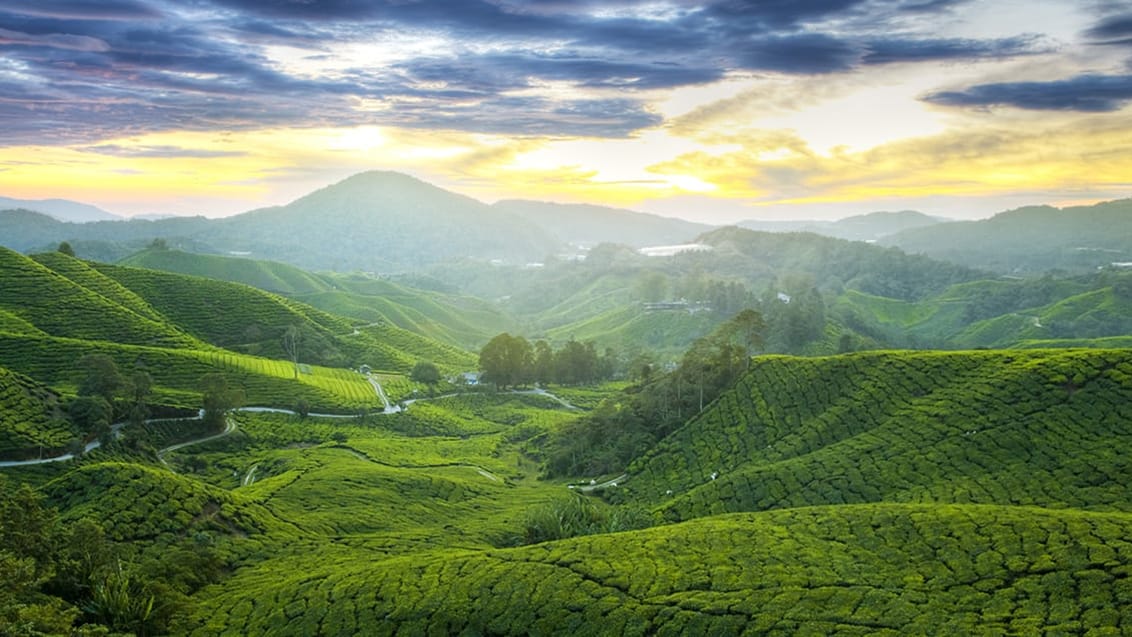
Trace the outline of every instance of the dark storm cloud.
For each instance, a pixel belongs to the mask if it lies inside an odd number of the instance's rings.
[[[638,92],[710,83],[733,73],[823,74],[846,71],[863,65],[941,59],[973,59],[1033,52],[1025,38],[1002,40],[923,40],[882,37],[894,15],[948,10],[954,0],[724,0],[708,3],[674,0],[661,11],[644,0],[466,0],[458,2],[433,0],[59,0],[9,0],[0,5],[0,143],[94,143],[107,138],[165,130],[249,129],[270,126],[330,126],[366,123],[514,134],[624,136],[660,122]],[[367,44],[418,35],[439,36],[451,44],[434,54],[350,69],[339,68],[318,76],[295,73],[270,58],[266,45],[288,45],[296,59],[333,56],[336,43]],[[848,21],[870,26],[858,33],[822,28],[824,21]],[[538,86],[551,82],[578,90],[536,97]],[[1097,25],[1098,33],[1121,32],[1119,22]]]
[[[974,107],[1007,106],[1029,110],[1047,110],[1093,112],[1109,112],[1119,110],[1132,100],[1132,75],[1083,75],[1068,79],[1045,82],[1023,82],[987,84],[974,86],[961,91],[946,91],[932,94],[923,99],[933,103],[949,106]]]

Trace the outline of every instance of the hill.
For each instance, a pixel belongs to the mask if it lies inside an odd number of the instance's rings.
[[[994,271],[1023,274],[1040,273],[1055,269],[1077,272],[1089,271],[1115,263],[1132,262],[1132,198],[1083,206],[1060,208],[1046,206],[1031,206],[1003,212],[987,220],[941,224],[904,231],[886,238],[883,243],[914,253]]]
[[[418,289],[363,273],[343,274],[327,273],[315,274],[284,263],[245,258],[191,253],[178,250],[149,248],[120,261],[118,265],[185,274],[244,284],[295,299],[323,311],[370,325],[384,324],[459,347],[478,348],[496,334],[509,328],[514,322],[489,303],[468,296]]]
[[[1122,450],[1132,447],[1127,405],[1132,404],[1132,354],[1126,350],[940,352],[884,352],[815,359],[760,357],[732,389],[628,469],[632,477],[616,498],[641,498],[658,504],[669,517],[685,519],[718,513],[849,503],[912,502],[999,504],[1132,511],[1132,494],[1123,478],[1131,468]]]
[[[46,387],[25,376],[0,367],[0,459],[16,459],[30,450],[45,451],[50,455],[60,450],[73,439],[75,434],[64,418],[58,395]]]
[[[1129,515],[1047,511],[1004,507],[888,505],[855,505],[727,515],[642,531],[594,536],[518,549],[479,552],[439,551],[393,559],[358,562],[346,552],[326,551],[320,558],[291,558],[240,572],[223,590],[214,590],[184,629],[190,635],[241,634],[389,633],[527,635],[667,635],[812,634],[835,635],[983,634],[1115,632],[1128,621],[1126,575],[1132,519]]]
[[[82,285],[36,261],[7,249],[0,247],[0,280],[4,280],[5,294],[0,299],[0,309],[52,336],[132,344],[177,347],[192,347],[200,345],[198,341],[168,321],[144,307],[145,303],[89,271],[89,266],[64,255],[47,258],[50,263],[62,265],[65,271],[120,300],[128,299],[132,308]]]
[[[147,248],[119,261],[117,265],[170,272],[239,283],[286,296],[298,296],[330,291],[335,287],[317,276],[290,265],[278,262],[209,254],[201,254],[172,249]]]
[[[560,243],[588,247],[603,243],[614,243],[627,245],[637,248],[651,246],[683,243],[706,231],[711,230],[711,226],[680,219],[608,207],[583,204],[565,204],[520,200],[506,200],[495,203],[493,207],[510,213],[544,229]]]
[[[0,211],[20,209],[33,211],[48,215],[60,221],[82,223],[96,221],[120,220],[122,218],[92,205],[61,199],[28,200],[0,197]]]

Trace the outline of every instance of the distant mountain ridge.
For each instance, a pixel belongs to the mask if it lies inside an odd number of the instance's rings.
[[[772,221],[750,220],[741,221],[737,225],[744,228],[767,232],[808,232],[836,238],[861,241],[876,241],[905,230],[930,226],[951,221],[950,219],[932,216],[912,210],[905,210],[897,212],[888,212],[882,211],[852,216],[835,221],[806,220],[788,221]]]
[[[95,206],[73,201],[61,199],[29,200],[0,197],[0,211],[24,209],[45,214],[61,221],[80,223],[100,221],[122,220],[120,216],[113,214]]]
[[[648,246],[685,242],[704,232],[711,230],[714,226],[685,220],[622,209],[585,204],[564,204],[524,200],[504,200],[496,203],[493,207],[503,210],[543,227],[561,242],[588,247],[604,242],[628,245],[637,248]]]
[[[986,220],[957,222],[908,229],[885,238],[881,242],[911,253],[919,253],[935,258],[1007,273],[1038,273],[1054,269],[1085,272],[1115,263],[1132,262],[1132,198],[1082,206],[1059,208],[1048,206],[1030,206],[1003,212]]]

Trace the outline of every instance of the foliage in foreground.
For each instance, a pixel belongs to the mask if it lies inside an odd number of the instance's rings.
[[[470,552],[448,551],[381,561],[359,561],[339,552],[278,561],[239,573],[221,590],[213,590],[184,629],[194,635],[277,634],[407,634],[734,635],[739,633],[869,635],[1118,632],[1132,623],[1132,542],[1132,516],[975,506],[862,505],[729,515],[629,533],[600,535],[515,549]]]

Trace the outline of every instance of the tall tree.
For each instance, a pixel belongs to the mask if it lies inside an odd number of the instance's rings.
[[[414,366],[410,373],[410,380],[428,385],[434,385],[439,382],[441,377],[439,369],[434,363],[427,361],[418,361]]]
[[[508,333],[502,333],[493,338],[480,352],[479,367],[485,381],[493,383],[499,388],[503,388],[526,381],[530,375],[533,362],[533,349],[529,342],[521,336],[513,336]]]
[[[115,362],[110,356],[103,354],[90,354],[79,359],[80,365],[86,369],[86,375],[79,385],[78,394],[82,396],[101,396],[108,404],[113,405],[116,397],[121,390],[125,388],[126,383]]]
[[[228,411],[240,405],[243,400],[243,392],[230,387],[225,376],[214,373],[205,376],[201,379],[203,410],[204,410],[203,419],[207,425],[216,428],[224,427]]]
[[[293,362],[294,378],[298,379],[299,371],[298,356],[301,337],[301,332],[298,326],[294,325],[289,325],[285,331],[282,338],[282,343],[284,350]]]

